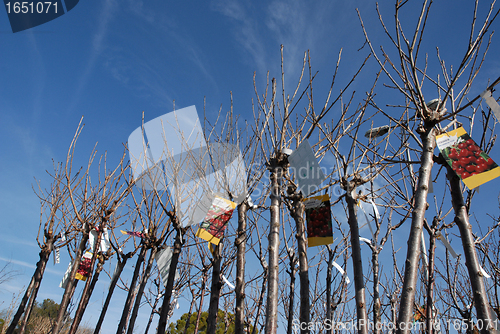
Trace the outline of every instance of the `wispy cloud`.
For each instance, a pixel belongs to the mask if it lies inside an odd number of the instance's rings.
[[[250,10],[245,7],[245,3],[239,1],[221,0],[212,1],[212,8],[233,21],[236,27],[233,30],[236,41],[241,44],[241,45],[250,57],[249,61],[254,63],[250,65],[256,66],[258,73],[264,75],[269,69],[268,56],[264,41],[265,31],[260,31],[262,24],[258,22],[258,20],[250,15]]]
[[[32,238],[29,240],[17,237],[18,236],[10,235],[3,234],[1,235],[0,236],[0,241],[3,243],[7,243],[27,246],[34,247],[38,248],[38,243],[34,242]]]
[[[0,260],[3,261],[14,264],[20,266],[28,268],[35,269],[35,265],[34,264],[23,261],[13,259],[3,258],[5,257],[0,257]]]
[[[137,2],[130,0],[123,15],[128,15],[135,24],[135,29],[124,35],[117,34],[113,36],[113,42],[107,45],[104,64],[113,77],[136,94],[147,99],[154,105],[170,108],[173,104],[174,98],[178,95],[176,81],[185,80],[186,73],[178,73],[179,66],[191,66],[194,73],[199,73],[216,91],[218,85],[213,75],[213,70],[202,49],[194,40],[189,31],[168,12],[158,10],[156,5],[141,1]],[[182,65],[175,66],[175,62],[181,59]],[[154,50],[150,47],[152,42],[155,46]]]
[[[82,75],[79,80],[73,100],[69,108],[70,111],[74,109],[78,104],[81,98],[84,89],[88,83],[97,60],[104,48],[104,44],[108,29],[108,25],[112,18],[117,4],[116,0],[105,0],[102,5],[102,9],[100,12],[100,16],[98,20],[99,24],[91,42],[91,51],[85,68]]]
[[[353,6],[362,5],[366,0],[356,0],[354,5],[352,2],[323,0],[307,3],[297,0],[275,0],[259,5],[238,0],[213,0],[212,8],[231,20],[234,26],[233,30],[235,39],[243,48],[251,60],[249,65],[257,68],[258,75],[263,76],[268,70],[274,77],[279,76],[280,68],[279,49],[280,45],[284,45],[284,64],[286,87],[291,90],[299,78],[302,68],[304,53],[309,50],[311,51],[313,69],[335,64],[340,48],[352,44],[352,34],[355,29],[359,28]],[[336,20],[332,19],[332,13],[343,15],[334,15]]]

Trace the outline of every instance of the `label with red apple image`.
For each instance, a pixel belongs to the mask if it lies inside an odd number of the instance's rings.
[[[196,235],[201,238],[208,241],[213,244],[218,245],[224,233],[225,228],[227,223],[231,217],[234,210],[236,206],[236,203],[220,197],[215,197],[209,210],[205,218],[197,232]]]
[[[75,273],[75,278],[79,280],[86,281],[89,276],[90,276],[91,268],[91,259],[93,254],[89,252],[86,252],[83,256],[79,264],[79,266],[76,275]]]
[[[500,176],[500,168],[471,138],[462,127],[458,129],[436,136],[436,142],[441,153],[455,173],[460,177],[466,186],[470,189],[475,188],[499,176]]]
[[[333,243],[333,234],[331,214],[330,201],[329,195],[325,194],[325,195],[311,197],[304,200],[305,209],[307,225],[308,247],[323,245],[327,245]]]

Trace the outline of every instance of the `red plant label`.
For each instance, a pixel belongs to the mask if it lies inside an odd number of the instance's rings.
[[[333,236],[331,212],[329,195],[323,195],[321,196],[317,196],[305,199],[304,201],[307,225],[308,246],[310,247],[329,244],[333,243]]]
[[[436,143],[441,153],[455,173],[461,178],[466,186],[470,189],[475,188],[499,176],[500,176],[500,169],[496,163],[475,143],[462,127],[458,129],[436,136]]]

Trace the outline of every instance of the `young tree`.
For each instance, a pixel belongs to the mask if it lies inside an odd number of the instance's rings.
[[[411,135],[416,139],[419,135],[421,151],[419,175],[415,191],[411,226],[408,243],[403,284],[398,321],[398,333],[409,333],[406,324],[411,323],[417,284],[418,264],[421,252],[420,246],[430,181],[431,171],[433,164],[433,154],[435,147],[436,125],[462,112],[469,104],[461,105],[472,84],[484,59],[484,53],[487,48],[483,43],[492,24],[499,12],[492,5],[483,22],[478,22],[477,18],[478,2],[476,1],[473,11],[471,27],[466,50],[457,66],[453,67],[453,71],[445,66],[438,51],[437,56],[445,83],[433,79],[435,75],[429,74],[427,59],[422,60],[424,33],[431,10],[432,1],[422,1],[422,7],[417,19],[416,27],[408,32],[404,30],[404,25],[400,18],[404,10],[410,6],[408,2],[397,0],[395,6],[395,33],[391,33],[385,24],[379,11],[380,21],[384,30],[395,50],[393,57],[384,49],[382,57],[375,50],[368,35],[367,30],[359,14],[363,30],[369,47],[380,67],[396,90],[407,101],[406,105],[411,104],[415,111],[415,116],[420,122],[416,130],[416,134]],[[425,98],[423,89],[424,81],[434,86],[440,95],[437,105],[430,107],[429,103],[431,99]],[[388,116],[395,123],[409,131],[408,125]],[[452,111],[447,115],[444,106],[449,103]],[[465,81],[460,81],[462,74],[466,76]]]

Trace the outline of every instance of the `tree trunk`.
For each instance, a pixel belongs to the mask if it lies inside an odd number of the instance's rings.
[[[78,328],[84,313],[89,300],[99,276],[100,271],[102,270],[102,264],[100,267],[99,273],[97,271],[92,276],[94,266],[96,260],[98,256],[98,252],[99,248],[100,240],[102,233],[100,230],[95,238],[93,248],[94,252],[92,256],[90,268],[90,275],[93,277],[90,280],[90,276],[87,278],[85,286],[82,292],[82,295],[71,326],[70,330],[67,334],[75,334]]]
[[[31,296],[28,303],[26,307],[26,310],[21,320],[21,324],[17,333],[18,334],[24,334],[26,330],[27,324],[31,314],[36,298],[31,298],[34,296]]]
[[[467,267],[468,271],[478,320],[482,319],[482,328],[481,333],[494,333],[493,326],[493,319],[490,313],[490,307],[485,286],[483,280],[483,276],[475,248],[475,242],[472,233],[472,227],[469,222],[468,214],[465,206],[459,179],[457,175],[448,167],[448,178],[450,182],[451,190],[452,202],[455,214],[455,221],[460,231],[461,238]]]
[[[158,325],[157,334],[164,334],[166,329],[167,322],[167,318],[170,310],[170,301],[174,284],[175,276],[176,271],[179,257],[182,250],[184,230],[181,228],[180,223],[176,217],[173,221],[174,226],[177,232],[174,243],[174,247],[169,270],[169,274],[168,279],[165,290],[162,307],[160,311],[160,317]]]
[[[420,133],[423,149],[421,156],[421,165],[419,171],[418,182],[414,197],[414,206],[412,214],[412,219],[405,265],[405,269],[403,285],[401,293],[400,306],[397,328],[397,334],[409,333],[411,328],[409,325],[412,321],[418,272],[419,267],[421,235],[427,206],[427,196],[433,162],[433,152],[435,148],[435,131],[432,125],[425,124],[425,129],[421,129]]]
[[[143,274],[135,300],[134,307],[130,319],[127,332],[128,334],[132,334],[134,329],[135,323],[139,310],[142,297],[146,284],[148,280],[149,276],[157,250],[154,246],[151,250],[150,256],[144,273]]]
[[[198,332],[199,324],[201,316],[204,299],[205,292],[207,279],[208,279],[207,273],[208,272],[204,269],[203,273],[201,291],[200,302],[199,304],[197,316],[195,324],[194,334],[197,334]]]
[[[51,236],[40,251],[39,255],[40,259],[37,264],[37,267],[33,275],[29,285],[22,299],[17,311],[12,320],[6,332],[8,334],[13,334],[16,327],[23,313],[26,313],[21,327],[25,327],[30,314],[34,304],[46,266],[47,262],[48,262],[53,245],[54,240]],[[27,306],[28,300],[30,301]]]
[[[290,281],[289,300],[287,328],[287,334],[292,334],[293,332],[293,316],[294,304],[295,286],[295,282],[296,278],[295,277],[297,269],[296,270],[297,260],[295,254],[291,255],[293,256],[289,256],[290,260],[290,271],[288,272],[290,276]]]
[[[137,281],[144,258],[147,252],[147,246],[143,243],[137,260],[127,296],[120,321],[117,330],[117,334],[122,334],[125,332],[128,318],[129,317],[135,295],[135,289]]]
[[[75,334],[81,321],[89,302],[91,296],[98,280],[104,264],[104,259],[101,254],[95,273],[92,277],[88,293],[82,295],[81,301],[77,311],[76,312],[75,317],[72,324],[75,324]],[[77,314],[79,315],[77,318]],[[71,329],[70,332],[71,334]]]
[[[214,253],[214,258],[212,262],[212,278],[210,298],[207,321],[207,329],[206,334],[215,334],[217,327],[217,322],[219,301],[221,289],[222,285],[220,281],[221,279],[221,270],[222,250],[223,244],[222,239],[216,247]]]
[[[60,330],[64,320],[69,303],[74,293],[77,283],[78,283],[75,277],[77,271],[84,251],[89,237],[90,230],[88,224],[85,224],[84,231],[83,235],[78,248],[75,255],[71,272],[68,278],[68,282],[65,289],[60,305],[58,312],[57,317],[52,329],[52,334],[58,334]]]
[[[346,192],[346,198],[348,209],[348,220],[350,228],[351,244],[353,267],[354,274],[355,292],[356,307],[358,327],[358,333],[368,334],[368,321],[365,296],[363,271],[360,242],[359,237],[359,230],[355,206],[356,206],[356,202],[352,195],[356,188],[351,188],[351,182],[346,180],[347,187]]]
[[[334,258],[334,253],[328,245],[328,251],[329,257],[327,266],[326,281],[326,319],[331,326],[327,333],[332,334],[333,334],[333,323],[332,300],[332,294],[331,290],[332,280],[332,270]]]
[[[246,217],[248,206],[246,200],[238,206],[238,226],[237,237],[235,241],[235,245],[237,248],[236,281],[235,290],[236,299],[235,310],[235,328],[234,330],[235,334],[244,334],[244,315],[245,287],[245,263],[246,241]]]
[[[129,257],[130,256],[125,256],[121,262],[118,260],[117,268],[116,272],[112,278],[109,288],[107,296],[102,308],[100,316],[94,331],[94,334],[99,334],[105,316],[113,293],[119,278],[124,267]]]
[[[300,286],[300,309],[299,320],[301,324],[310,324],[310,312],[309,289],[308,263],[307,256],[307,242],[305,232],[305,223],[304,219],[305,211],[304,203],[301,201],[301,197],[297,195],[293,200],[293,208],[291,212],[296,224],[296,236],[298,247],[299,272]],[[301,334],[309,334],[309,326],[301,326]]]
[[[379,287],[380,283],[379,274],[379,251],[376,244],[373,246],[376,249],[372,249],[372,257],[373,279],[373,334],[379,334],[382,326],[377,326],[381,321],[381,305]]]
[[[281,192],[280,188],[281,184],[281,177],[282,171],[273,158],[270,169],[271,192],[270,197],[271,201],[270,210],[270,227],[268,239],[269,240],[268,245],[269,262],[268,267],[268,288],[266,309],[265,334],[275,334],[277,330],[277,320],[279,311],[277,306],[278,302],[279,278],[279,246],[280,242],[279,237],[280,218]]]
[[[434,306],[433,299],[434,283],[435,279],[434,274],[435,247],[435,235],[434,235],[437,219],[435,219],[431,230],[429,244],[429,252],[428,275],[427,297],[426,314],[426,328],[428,334],[434,334],[434,325],[433,312]]]

